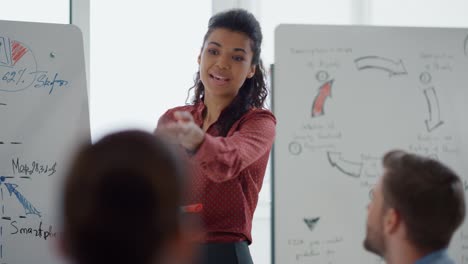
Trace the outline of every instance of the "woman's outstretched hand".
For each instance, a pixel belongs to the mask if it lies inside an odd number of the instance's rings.
[[[204,137],[204,132],[194,121],[193,117],[189,112],[181,111],[177,111],[173,114],[177,122],[171,122],[157,128],[156,133],[161,133],[170,140],[181,145],[186,149],[190,151],[195,151],[198,147],[203,141]]]

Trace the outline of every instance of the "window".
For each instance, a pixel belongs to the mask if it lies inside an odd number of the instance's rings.
[[[91,43],[90,68],[91,72],[90,101],[91,134],[94,141],[105,134],[119,129],[136,128],[152,131],[155,127],[159,118],[168,108],[184,104],[188,90],[193,84],[193,78],[198,68],[197,59],[211,13],[211,0],[183,1],[109,1],[90,1],[91,16],[90,35]]]
[[[260,3],[260,21],[264,35],[263,58],[265,65],[269,65],[273,63],[274,59],[274,32],[276,27],[280,24],[352,24],[352,4],[353,0],[316,0],[312,1],[308,0],[262,0]]]
[[[23,0],[2,0],[0,11],[0,20],[26,21],[31,22],[58,23],[66,24],[70,23],[70,1],[66,0],[43,0],[39,1]]]
[[[370,20],[373,25],[417,26],[434,27],[468,27],[468,19],[466,15],[466,10],[468,10],[468,1],[464,0],[417,0],[407,1],[403,0],[381,1],[375,0],[370,3]]]

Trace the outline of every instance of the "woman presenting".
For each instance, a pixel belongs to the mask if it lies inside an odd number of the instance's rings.
[[[259,23],[251,13],[241,9],[234,9],[214,15],[209,21],[208,30],[203,39],[203,44],[198,60],[199,68],[194,85],[195,93],[192,104],[169,109],[159,120],[156,132],[165,135],[185,149],[192,168],[193,177],[189,202],[203,205],[203,209],[200,213],[203,229],[205,234],[201,246],[199,263],[253,263],[248,247],[252,241],[251,232],[252,222],[275,134],[276,119],[272,113],[264,108],[264,102],[268,93],[265,81],[265,74],[260,58],[262,35]]]

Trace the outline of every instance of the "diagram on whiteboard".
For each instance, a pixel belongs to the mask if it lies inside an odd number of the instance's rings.
[[[337,152],[332,152],[328,151],[327,154],[328,160],[331,166],[337,169],[341,172],[347,175],[352,177],[359,178],[361,175],[361,173],[363,165],[361,162],[346,160],[343,158],[341,153]]]
[[[434,87],[431,87],[424,90],[424,95],[426,99],[428,107],[428,117],[425,121],[426,127],[428,132],[432,131],[443,124],[443,121],[441,120],[440,111],[440,107],[436,92]]]
[[[318,223],[320,219],[320,217],[314,217],[312,218],[303,218],[304,222],[310,231],[313,231],[315,227]]]
[[[0,78],[1,85],[0,91],[9,92],[14,92],[23,90],[31,86],[35,81],[37,69],[37,63],[33,53],[26,45],[15,40],[11,40],[8,38],[0,36]]]
[[[69,81],[62,79],[59,72],[51,72],[38,68],[37,61],[34,52],[25,44],[19,41],[0,35],[0,92],[19,92],[31,87],[46,90],[50,95],[56,89],[61,88],[65,88],[69,85]],[[52,52],[50,55],[51,59],[55,56]],[[4,106],[5,102],[0,101]]]
[[[76,26],[70,25],[8,21],[0,21],[0,264],[62,263],[51,246],[61,233],[59,222],[59,212],[61,185],[67,163],[73,150],[82,142],[90,142],[89,127],[89,115],[82,35]]]
[[[274,263],[322,263],[331,264],[352,263],[375,264],[383,263],[383,259],[373,256],[361,246],[366,234],[367,207],[373,198],[373,190],[385,172],[382,162],[385,153],[391,150],[400,149],[445,162],[465,178],[467,169],[468,126],[465,121],[468,75],[468,35],[466,29],[347,26],[281,25],[276,29],[273,106],[278,122],[274,153],[273,220]],[[468,263],[468,235],[455,238],[448,251],[456,257],[456,263]],[[468,179],[464,179],[465,187],[468,191]],[[467,235],[468,221],[463,228]]]
[[[317,151],[319,150],[328,151],[327,157],[331,166],[336,168],[349,176],[358,177],[357,168],[359,163],[355,163],[335,157],[336,147],[336,143],[342,139],[342,132],[334,125],[324,125],[320,123],[308,123],[303,126],[289,144],[288,149],[289,153],[296,156],[301,155],[304,150]],[[422,94],[426,103],[426,116],[422,118],[425,130],[430,133],[442,126],[444,122],[442,118],[441,109],[436,89],[432,83],[432,75],[427,71],[423,71],[419,76],[419,81],[423,86]],[[402,60],[392,60],[379,56],[365,56],[354,59],[354,63],[359,71],[371,69],[388,72],[390,77],[395,76],[405,76],[407,78],[408,73]],[[326,70],[320,70],[315,73],[316,80],[321,83],[313,102],[312,107],[312,118],[325,115],[324,107],[326,101],[331,95],[334,79],[329,79],[330,75]],[[450,63],[443,64],[439,62],[440,58],[444,58],[453,59],[449,56],[443,55],[431,55],[425,54],[420,56],[425,59],[429,58],[435,60],[430,65],[426,65],[426,68],[431,68],[436,71],[447,71],[452,69]],[[434,153],[425,153],[429,156],[438,156]],[[354,167],[353,169],[343,169],[346,167]]]
[[[10,236],[16,236],[26,240],[33,238],[48,239],[54,236],[51,225],[47,231],[42,229],[43,210],[37,206],[26,189],[30,191],[32,186],[39,181],[47,181],[49,177],[55,175],[57,162],[37,161],[28,162],[17,157],[8,162],[3,160],[6,164],[10,163],[10,169],[4,165],[0,172],[1,223],[0,228],[0,263],[8,263],[8,252],[12,251]],[[27,107],[18,104],[18,100],[14,103],[8,103],[9,96],[19,93],[23,94],[32,89],[36,89],[50,96],[56,89],[68,87],[69,81],[60,78],[61,73],[53,71],[42,70],[39,66],[34,51],[28,45],[15,39],[0,35],[0,114],[4,110],[8,119],[20,109],[27,109]],[[11,139],[19,135],[6,135],[2,133],[0,140],[0,149],[1,153],[16,152],[21,152],[21,149],[28,148],[28,144],[23,144],[22,140]],[[15,118],[22,118],[16,114]]]
[[[26,197],[17,190],[18,186],[19,185],[5,182],[6,177],[2,176],[1,178],[0,176],[0,181],[5,185],[8,191],[10,196],[14,195],[17,199],[17,200],[22,206],[24,210],[25,215],[31,214],[36,215],[41,218],[41,213],[28,201]],[[3,201],[3,196],[2,199]]]
[[[441,113],[440,109],[439,100],[436,93],[436,89],[432,86],[430,86],[432,79],[432,75],[428,72],[421,73],[419,78],[421,83],[426,86],[423,91],[427,103],[428,111],[428,116],[425,122],[427,131],[430,132],[442,125],[444,123],[441,118]]]
[[[4,145],[8,144],[15,145],[20,145],[23,143],[16,141],[0,141],[0,145]]]
[[[329,80],[331,81],[327,81],[318,89],[318,93],[315,98],[313,102],[312,109],[312,117],[314,117],[324,115],[325,111],[324,109],[327,98],[331,97],[332,86],[334,80]]]
[[[0,260],[9,255],[2,250],[8,250],[8,239],[3,236],[4,232],[8,230],[8,234],[18,236],[24,239],[36,238],[46,240],[56,236],[55,232],[52,230],[52,226],[49,226],[49,230],[42,229],[42,211],[28,198],[28,194],[23,192],[22,186],[30,186],[32,182],[37,180],[44,181],[44,177],[49,177],[55,175],[57,168],[57,163],[46,164],[36,161],[30,163],[22,161],[19,157],[11,160],[11,175],[0,175],[0,191],[1,213],[2,224],[0,226]],[[24,226],[23,220],[27,220],[27,223],[39,221],[36,227]],[[3,260],[2,263],[8,263]]]
[[[366,56],[355,59],[355,63],[358,70],[365,70],[370,69],[379,70],[383,71],[388,72],[390,77],[398,75],[406,75],[408,74],[402,60],[394,60],[378,56]]]

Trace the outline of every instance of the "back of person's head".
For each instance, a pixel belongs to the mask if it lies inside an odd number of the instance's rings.
[[[453,234],[463,221],[465,216],[465,201],[463,184],[458,176],[449,168],[436,160],[398,150],[389,152],[384,156],[383,165],[385,169],[382,188],[384,201],[384,206],[395,208],[399,213],[406,227],[407,239],[417,248],[422,251],[432,251],[448,247]]]
[[[64,223],[64,246],[67,253],[73,260],[80,264],[124,263],[143,264],[155,263],[162,253],[166,244],[180,233],[180,211],[185,173],[176,156],[163,141],[151,134],[139,131],[126,131],[108,135],[94,144],[85,146],[78,153],[65,183],[63,211]]]

